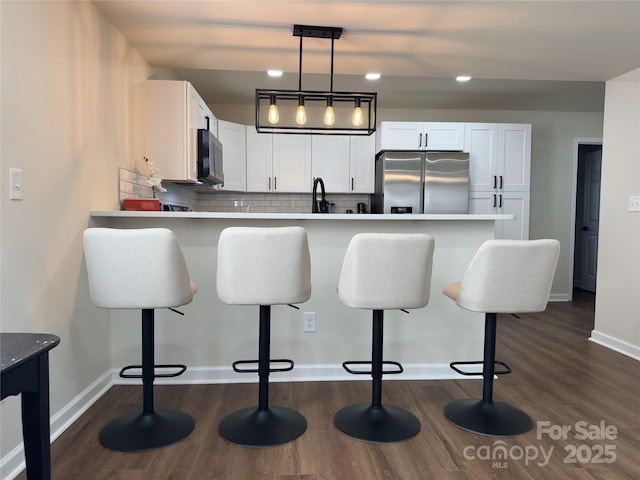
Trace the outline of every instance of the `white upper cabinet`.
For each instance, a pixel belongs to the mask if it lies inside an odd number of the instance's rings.
[[[498,159],[499,171],[498,186],[505,191],[530,191],[531,143],[531,124],[498,124]]]
[[[164,180],[197,182],[197,129],[206,127],[206,119],[208,115],[210,130],[216,135],[217,121],[208,107],[190,83],[185,81],[155,80],[147,80],[145,84],[146,126],[146,143],[145,156],[155,163],[159,176]]]
[[[385,150],[429,150],[460,151],[464,150],[464,134],[465,124],[453,122],[381,122],[379,140],[378,151]]]
[[[470,191],[530,191],[531,125],[527,124],[496,124],[468,123],[465,127],[465,151],[470,152]]]
[[[311,138],[307,135],[267,134],[258,134],[253,126],[246,126],[247,142],[247,160],[246,164],[247,186],[247,192],[257,192],[292,193],[299,192],[310,193],[312,188],[311,163]]]
[[[314,179],[318,177],[322,178],[327,193],[341,193],[349,191],[350,179],[350,138],[346,136],[315,135],[311,137],[312,149],[312,176]]]
[[[311,163],[311,140],[310,135],[273,134],[273,192],[303,192],[307,193],[311,192],[312,186]]]
[[[246,126],[246,188],[248,192],[272,192],[273,164],[273,135],[269,134],[258,134],[254,126]]]
[[[246,161],[247,156],[246,149],[246,127],[240,124],[219,120],[218,123],[218,140],[222,143],[223,149],[223,162],[224,184],[221,189],[224,191],[235,191],[244,192],[247,188],[247,183],[246,172],[247,174]]]
[[[375,136],[333,136],[313,135],[312,140],[312,171],[314,180],[317,176],[322,178],[327,193],[374,193],[375,157]]]
[[[376,138],[375,133],[369,136],[352,136],[350,144],[350,186],[349,193],[374,193],[375,185],[375,146]]]

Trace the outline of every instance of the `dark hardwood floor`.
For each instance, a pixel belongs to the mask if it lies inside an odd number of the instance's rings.
[[[499,315],[497,358],[508,362],[515,372],[495,381],[494,398],[524,409],[535,420],[532,432],[511,438],[493,438],[465,432],[447,421],[441,411],[450,400],[481,396],[481,380],[384,381],[383,402],[410,409],[420,420],[422,427],[417,437],[395,444],[374,444],[355,440],[338,431],[333,424],[333,414],[342,406],[370,399],[370,381],[271,383],[271,404],[290,406],[305,414],[309,428],[299,439],[281,446],[268,448],[246,448],[228,443],[217,434],[218,423],[228,412],[257,402],[257,384],[156,386],[156,407],[178,408],[190,413],[196,420],[196,428],[188,438],[168,447],[141,453],[122,453],[103,448],[98,441],[98,432],[106,422],[122,414],[140,409],[141,388],[115,385],[52,445],[53,479],[131,480],[208,479],[292,480],[389,479],[397,480],[454,479],[640,479],[640,363],[587,340],[593,327],[594,296],[578,291],[573,302],[550,303],[545,313],[522,315],[517,319],[509,315]],[[559,434],[564,424],[571,427],[564,437]]]

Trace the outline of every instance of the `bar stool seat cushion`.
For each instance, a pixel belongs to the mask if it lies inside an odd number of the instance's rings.
[[[163,228],[129,229],[91,228],[84,232],[85,259],[87,267],[91,299],[94,305],[101,308],[118,309],[150,309],[176,307],[190,303],[197,290],[196,286],[190,279],[186,263],[174,233],[170,230]]]
[[[431,269],[434,241],[432,237],[419,234],[363,233],[354,236],[345,255],[338,285],[338,298],[347,307],[377,310],[414,309],[426,306],[429,300],[431,280]]]
[[[250,305],[281,305],[303,303],[311,297],[310,258],[306,231],[301,227],[262,228],[258,227],[229,227],[221,233],[218,244],[218,258],[216,286],[219,299],[225,304]]]

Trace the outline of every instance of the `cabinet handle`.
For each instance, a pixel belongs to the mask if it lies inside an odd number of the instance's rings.
[[[268,190],[271,191],[271,178],[269,175],[268,180]]]
[[[420,133],[419,136],[419,147],[422,147],[422,133]]]
[[[500,175],[500,188],[502,191],[503,187],[503,177],[504,176]]]
[[[351,181],[351,189],[353,192],[354,188],[354,179],[352,176]]]
[[[493,185],[493,189],[496,189],[497,187],[497,177],[495,174],[493,177],[494,180]]]
[[[493,206],[491,207],[495,208],[497,204],[497,198],[496,194],[493,194]]]
[[[424,136],[425,136],[425,140],[424,147],[427,148],[428,144],[428,133],[425,133]]]
[[[274,191],[277,190],[277,177],[274,176]]]
[[[501,193],[499,196],[499,208],[502,208],[502,199],[503,197]]]

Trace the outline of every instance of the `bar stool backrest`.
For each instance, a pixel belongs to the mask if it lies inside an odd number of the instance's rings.
[[[349,307],[356,308],[378,310],[409,309],[420,308],[428,304],[430,293],[434,239],[429,234],[361,233],[353,237],[346,251],[338,284],[338,295],[340,302]]]
[[[459,285],[459,289],[454,299],[459,306],[470,311],[496,313],[539,312],[546,309],[559,254],[560,244],[556,239],[526,240],[515,240],[497,239],[487,241],[481,245],[469,265]]]
[[[186,263],[182,251],[175,235],[171,230],[163,228],[131,229],[91,228],[85,230],[83,240],[91,300],[96,307],[119,309],[149,309],[175,307],[190,303],[197,289],[190,279]]]
[[[219,299],[225,304],[252,305],[275,305],[303,303],[311,297],[310,258],[306,229],[297,226],[268,228],[256,227],[228,227],[221,233],[218,243],[216,286]]]

